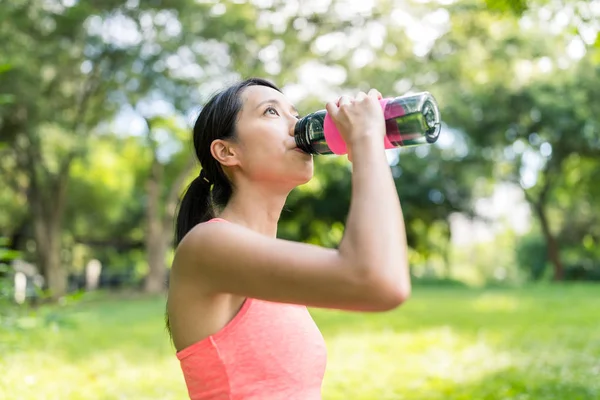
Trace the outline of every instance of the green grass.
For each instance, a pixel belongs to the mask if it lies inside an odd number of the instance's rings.
[[[364,314],[322,310],[312,312],[328,343],[329,361],[323,389],[324,400],[399,399],[421,400],[462,399],[552,399],[561,400],[600,399],[600,286],[585,285],[531,287],[520,289],[472,290],[460,288],[417,287],[408,303],[391,313]],[[0,399],[185,399],[186,391],[179,367],[163,326],[163,299],[142,297],[96,297],[75,305],[44,309],[34,318],[20,320],[20,327],[0,330]]]

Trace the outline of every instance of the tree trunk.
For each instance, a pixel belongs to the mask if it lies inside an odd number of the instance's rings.
[[[50,299],[56,300],[67,294],[67,271],[61,261],[61,230],[62,214],[61,210],[56,208],[62,208],[65,204],[42,204],[44,201],[38,196],[31,196],[34,210],[34,233],[36,245],[37,258],[40,271],[45,280],[45,286],[49,292]]]
[[[166,251],[166,247],[163,243],[163,231],[161,214],[159,209],[161,188],[163,171],[163,167],[158,160],[154,157],[152,164],[149,178],[147,182],[147,198],[146,219],[147,223],[146,242],[147,259],[149,270],[144,283],[144,291],[150,293],[157,293],[162,292],[165,287],[166,269],[165,261]]]
[[[179,198],[179,194],[185,180],[195,165],[194,157],[190,157],[188,162],[175,179],[164,203],[164,209],[160,208],[164,168],[155,156],[153,162],[149,179],[147,183],[148,202],[146,211],[147,223],[146,247],[149,270],[144,283],[144,291],[150,293],[158,293],[166,289],[167,273],[166,257],[173,234],[172,230],[177,202]]]
[[[547,256],[553,266],[553,279],[556,281],[562,281],[564,278],[564,268],[560,256],[560,250],[555,236],[551,231],[545,208],[542,204],[538,203],[534,205],[535,212],[538,216],[547,247]]]
[[[445,279],[452,279],[452,232],[450,228],[450,225],[448,221],[446,221],[446,242],[443,249],[443,257],[445,269]]]
[[[67,271],[61,260],[61,239],[63,218],[66,205],[66,196],[70,166],[75,153],[68,154],[62,161],[58,173],[54,175],[43,169],[38,169],[36,162],[39,151],[39,147],[28,146],[27,151],[27,157],[25,165],[29,173],[30,183],[28,195],[28,200],[31,207],[36,245],[37,261],[41,272],[45,280],[45,286],[49,293],[49,297],[53,300],[57,300],[66,294],[68,288]]]
[[[168,248],[168,242],[164,240],[161,230],[152,234],[148,233],[147,242],[147,258],[149,265],[149,271],[144,283],[144,291],[148,293],[159,293],[166,289],[166,276],[167,270],[165,260]]]
[[[543,179],[543,185],[540,190],[538,196],[534,197],[528,190],[524,189],[524,194],[526,199],[533,209],[539,220],[543,235],[546,243],[548,259],[553,266],[553,281],[562,281],[564,278],[564,270],[560,255],[560,248],[556,237],[552,232],[548,218],[546,207],[550,192],[560,174],[561,167],[565,159],[564,155],[555,152],[541,171]]]
[[[68,288],[68,275],[67,270],[61,261],[61,240],[52,240],[46,254],[41,254],[44,260],[44,264],[45,276],[47,280],[47,287],[49,291],[50,299],[57,300],[66,295]],[[57,235],[60,235],[60,229],[53,229]]]

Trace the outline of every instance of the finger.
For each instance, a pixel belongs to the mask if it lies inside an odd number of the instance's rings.
[[[361,91],[362,92],[359,92],[355,98],[355,101],[360,101],[365,99],[366,97],[367,99],[367,95],[366,93]]]
[[[341,107],[341,106],[351,104],[351,101],[349,97],[345,95],[341,96],[338,102],[338,106]]]
[[[371,96],[374,96],[378,99],[382,99],[383,97],[381,93],[376,89],[372,88],[373,89],[370,89],[368,93],[370,97]]]
[[[328,113],[331,115],[336,115],[338,108],[337,104],[333,102],[328,102],[326,105],[327,114]]]

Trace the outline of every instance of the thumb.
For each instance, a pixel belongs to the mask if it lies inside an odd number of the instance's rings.
[[[333,116],[337,115],[338,107],[335,103],[331,102],[326,103],[326,107],[327,113]]]

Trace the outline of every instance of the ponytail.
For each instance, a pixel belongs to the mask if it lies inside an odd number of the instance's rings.
[[[211,186],[201,174],[194,179],[187,188],[180,202],[176,217],[175,236],[175,246],[177,246],[183,238],[192,228],[198,224],[209,220],[214,217],[211,201]]]
[[[216,176],[218,177],[213,185],[209,179],[205,169],[189,184],[179,204],[175,221],[175,246],[176,248],[186,234],[197,225],[207,221],[215,217],[215,206],[224,207],[230,199],[233,189],[231,184],[225,175],[222,169],[218,167]],[[172,339],[171,329],[168,311],[165,311],[165,325],[170,338]]]
[[[179,244],[185,235],[198,224],[210,220],[216,216],[216,208],[223,208],[228,202],[232,193],[232,186],[227,178],[221,168],[217,168],[217,179],[213,182],[207,178],[206,169],[202,169],[201,173],[191,182],[183,196],[180,203],[176,218],[175,237],[175,247]]]

